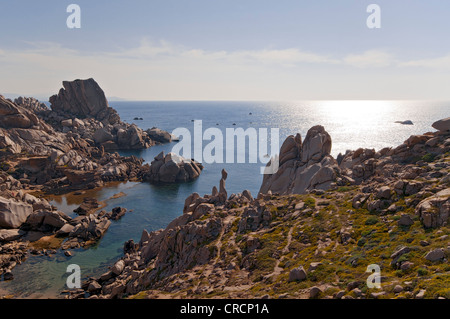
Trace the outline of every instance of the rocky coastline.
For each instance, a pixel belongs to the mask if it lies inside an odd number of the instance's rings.
[[[144,230],[139,242],[129,241],[124,244],[123,256],[102,276],[85,281],[80,290],[67,291],[64,297],[101,299],[120,298],[334,298],[338,299],[387,298],[450,298],[449,238],[450,192],[450,122],[448,118],[433,123],[435,131],[413,136],[397,147],[378,150],[361,148],[335,157],[331,155],[332,138],[321,125],[311,127],[303,141],[300,134],[289,136],[281,146],[278,172],[264,177],[259,194],[253,195],[246,190],[239,194],[228,194],[226,187],[227,172],[223,170],[219,185],[206,195],[192,194],[186,200],[182,214],[163,229],[151,232]],[[177,183],[197,179],[203,168],[200,163],[171,154],[160,153],[151,164],[144,164],[142,158],[120,156],[116,151],[122,149],[141,149],[176,140],[170,133],[154,128],[145,131],[132,124],[122,122],[116,111],[110,107],[101,88],[93,79],[63,82],[63,89],[50,98],[51,108],[32,98],[19,98],[13,101],[0,97],[0,276],[5,280],[13,280],[12,269],[24,261],[28,254],[51,254],[54,249],[63,249],[69,257],[71,248],[87,247],[99,240],[113,223],[128,212],[119,206],[110,212],[103,211],[94,200],[87,198],[77,210],[79,217],[71,218],[48,203],[46,195],[93,189],[114,181],[136,181],[156,183]],[[366,288],[367,268],[371,264],[380,264],[382,289]]]
[[[450,299],[449,239],[450,193],[450,133],[449,118],[432,124],[437,131],[411,137],[398,147],[380,150],[360,149],[340,154],[336,160],[330,154],[332,139],[322,126],[316,126],[310,129],[303,144],[299,134],[287,138],[280,151],[280,170],[275,174],[265,177],[260,192],[256,198],[246,191],[228,196],[225,187],[227,173],[223,170],[219,191],[215,186],[210,195],[191,194],[186,200],[182,215],[171,222],[166,228],[149,233],[144,229],[139,243],[127,242],[124,246],[124,257],[118,261],[102,276],[85,281],[81,290],[72,292],[66,297],[99,299],[110,298],[224,298],[381,299],[385,298],[408,299]],[[377,264],[382,270],[380,276],[381,288],[369,288],[366,282],[368,265]]]
[[[78,218],[71,218],[50,205],[45,198],[52,194],[62,194],[101,187],[110,182],[125,181],[148,181],[149,164],[143,165],[143,160],[133,156],[126,157],[118,155],[117,150],[144,149],[157,144],[169,143],[176,139],[169,133],[156,128],[145,131],[135,125],[123,122],[115,110],[110,107],[103,91],[94,79],[63,81],[63,87],[57,94],[50,97],[50,108],[33,98],[19,97],[13,101],[0,96],[0,275],[5,280],[14,279],[11,270],[26,259],[28,253],[45,254],[47,250],[62,249],[67,250],[80,247],[87,247],[102,237],[107,230],[110,224],[125,214],[122,208],[116,208],[111,212],[100,211],[100,209],[78,209]],[[196,176],[187,175],[184,179],[168,180],[166,182],[180,182],[195,179],[201,172],[201,163],[197,165]]]

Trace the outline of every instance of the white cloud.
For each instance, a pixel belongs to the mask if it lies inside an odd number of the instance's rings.
[[[381,68],[390,66],[395,64],[395,60],[393,56],[386,52],[378,50],[370,50],[360,54],[351,54],[343,58],[343,62],[348,65],[359,68]]]
[[[147,39],[143,39],[138,48],[125,49],[121,51],[113,53],[106,53],[107,55],[115,57],[132,58],[141,59],[173,57],[204,60],[205,61],[218,61],[235,64],[259,63],[271,65],[292,66],[303,63],[339,63],[339,61],[326,56],[314,53],[302,51],[296,48],[282,49],[243,50],[229,51],[210,51],[199,49],[191,49],[180,46],[176,46],[164,41],[157,43],[153,43]]]
[[[399,64],[399,66],[404,67],[419,67],[437,69],[450,69],[450,54],[445,56],[441,57],[426,59],[413,60],[405,62]]]
[[[253,99],[328,98],[337,94],[350,98],[357,93],[360,99],[373,93],[373,85],[366,85],[368,80],[383,84],[388,80],[400,79],[402,75],[395,67],[400,65],[409,68],[419,66],[434,68],[445,65],[450,68],[450,56],[437,59],[415,61],[399,64],[397,57],[382,50],[373,50],[342,57],[303,51],[296,48],[278,49],[242,50],[231,51],[194,49],[175,45],[164,41],[154,42],[143,39],[137,47],[107,52],[83,52],[65,48],[55,43],[29,43],[29,49],[23,50],[0,49],[0,67],[3,75],[0,79],[0,92],[16,92],[29,95],[45,92],[57,93],[63,80],[92,77],[97,80],[107,95],[139,100],[155,99]],[[404,92],[414,92],[410,85],[422,87],[421,76],[417,79],[408,78],[408,82],[400,81],[405,84]],[[384,97],[382,89],[375,93]],[[400,91],[402,87],[396,87],[396,92]],[[389,73],[384,69],[389,66]],[[429,71],[424,70],[421,75]],[[328,66],[323,68],[316,66]]]
[[[139,47],[117,51],[119,52],[110,52],[102,53],[109,56],[121,58],[143,59],[154,58],[160,56],[164,56],[176,54],[179,50],[178,48],[165,41],[160,41],[155,44],[145,38],[141,40]]]

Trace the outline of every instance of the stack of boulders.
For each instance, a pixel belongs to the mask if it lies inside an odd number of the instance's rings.
[[[153,134],[150,135],[134,124],[129,124],[121,121],[120,117],[116,111],[110,107],[103,91],[94,79],[91,78],[86,80],[64,81],[63,87],[58,94],[50,97],[51,109],[52,111],[47,114],[47,118],[54,124],[55,128],[66,133],[69,132],[79,135],[80,137],[94,141],[97,146],[101,146],[108,151],[122,149],[145,149],[157,143],[166,143],[171,141],[171,137],[170,133],[157,129],[148,130]]]
[[[145,131],[151,139],[158,143],[165,144],[177,140],[177,137],[174,137],[173,135],[168,132],[155,127],[152,128]]]
[[[303,143],[300,134],[293,136],[289,136],[281,146],[279,158],[279,167],[276,173],[272,174],[265,174],[260,191],[260,193],[266,193],[270,191],[281,195],[286,194],[302,194],[314,189],[326,190],[337,184],[336,183],[340,170],[337,162],[330,154],[332,143],[330,135],[325,130],[323,126],[315,126],[309,130]],[[268,166],[273,165],[269,161]]]
[[[40,119],[31,111],[23,107],[16,104],[0,95],[0,147],[6,154],[18,154],[25,152],[38,155],[49,154],[55,149],[62,150],[70,150],[69,141],[65,135],[56,133],[51,126],[44,121]]]
[[[162,152],[156,156],[147,169],[148,171],[144,176],[144,180],[154,183],[170,183],[191,181],[199,177],[203,168],[201,164],[192,159],[186,159],[174,153],[170,153],[166,154]]]

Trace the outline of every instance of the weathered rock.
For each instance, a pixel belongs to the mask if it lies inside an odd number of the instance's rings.
[[[218,193],[219,201],[222,202],[222,203],[226,201],[228,197],[228,192],[227,194],[225,183],[226,185],[226,181],[228,174],[225,169],[222,169],[221,175],[222,175],[221,179],[219,183],[219,195]]]
[[[104,128],[98,128],[100,129],[96,130],[93,136],[94,140],[97,144],[102,144],[109,141],[113,141],[114,139],[113,135]]]
[[[310,272],[316,270],[318,267],[324,265],[320,262],[312,262],[309,267],[308,270]]]
[[[72,115],[82,119],[90,117],[94,118],[100,121],[106,120],[109,124],[114,124],[120,121],[116,111],[109,107],[107,100],[103,91],[93,78],[85,80],[63,81],[63,87],[58,94],[49,98],[52,110],[62,115]]]
[[[423,299],[425,297],[426,291],[427,290],[422,289],[416,294],[415,299]]]
[[[68,224],[63,225],[56,233],[56,236],[59,237],[65,237],[67,236],[73,231],[74,227],[74,226],[67,223]]]
[[[23,229],[28,230],[36,231],[49,232],[59,229],[64,226],[67,222],[71,220],[68,216],[61,212],[56,212],[45,210],[38,210],[29,215],[25,222],[22,226]]]
[[[193,160],[188,160],[173,153],[169,153],[166,155],[162,152],[157,156],[156,156],[144,178],[144,179],[152,183],[173,183],[190,181],[197,178],[200,174],[204,166]]]
[[[339,170],[336,160],[330,155],[332,142],[329,135],[322,126],[315,126],[309,130],[303,144],[302,144],[300,135],[288,137],[283,144],[280,151],[279,167],[277,173],[264,175],[263,182],[259,192],[263,194],[270,192],[281,194],[303,194],[312,189],[328,190],[336,180],[336,174]],[[273,163],[269,162],[268,166]]]
[[[406,262],[401,263],[400,269],[405,271],[406,270],[411,269],[414,265],[414,263],[408,261],[404,261]]]
[[[109,219],[114,220],[118,220],[124,216],[127,211],[127,209],[120,207],[116,207],[112,209],[111,213],[109,213],[106,215]]]
[[[69,234],[69,237],[73,238],[77,238],[83,241],[97,240],[101,238],[107,230],[111,224],[111,222],[107,217],[97,218],[96,214],[91,214],[90,216],[84,217],[80,223],[76,225],[73,229]]]
[[[410,215],[404,214],[402,214],[399,220],[398,221],[398,225],[401,226],[410,226],[415,223],[414,222]]]
[[[305,280],[307,276],[306,272],[302,266],[295,268],[290,271],[288,280],[289,282],[294,281],[300,281]]]
[[[121,274],[125,267],[125,264],[123,260],[118,260],[111,269],[111,272],[117,276]]]
[[[413,122],[410,120],[406,120],[402,121],[397,121],[394,123],[398,123],[404,125],[413,125]]]
[[[163,144],[172,142],[173,135],[168,132],[154,127],[155,128],[148,129],[146,132],[151,139],[159,143],[161,143]]]
[[[390,199],[391,197],[391,191],[389,187],[387,186],[383,186],[377,190],[376,198],[381,199]]]
[[[125,242],[123,250],[124,252],[124,254],[131,254],[135,253],[138,249],[139,248],[139,244],[136,244],[133,239],[131,239],[126,242]]]
[[[39,124],[39,120],[36,115],[29,111],[21,107],[6,99],[0,95],[0,127],[7,128],[22,128],[27,129]]]
[[[22,230],[18,229],[0,229],[0,242],[6,242],[13,241],[18,239],[24,235],[24,233]]]
[[[397,268],[399,268],[398,261],[402,255],[403,255],[410,252],[411,251],[411,247],[401,246],[391,255],[392,261],[391,260],[391,265]]]
[[[318,297],[323,291],[318,287],[315,286],[311,288],[309,293],[309,297],[310,299],[314,299]]]
[[[402,292],[403,291],[403,287],[400,285],[396,285],[393,290],[393,292],[397,294]]]
[[[99,292],[100,290],[101,292],[102,286],[98,283],[99,282],[93,281],[89,284],[87,291],[88,290],[89,293],[94,293],[94,294]]]
[[[420,218],[421,221],[426,228],[435,228],[443,226],[448,224],[448,220],[450,215],[450,188],[446,188],[448,189],[443,190],[432,196],[425,199],[419,203],[416,207],[416,213]]]
[[[444,249],[434,249],[426,254],[425,259],[430,260],[428,261],[434,262],[440,260],[442,260],[445,256],[445,254]]]
[[[120,149],[142,149],[147,148],[153,144],[147,133],[135,125],[122,122],[117,112],[109,106],[103,91],[93,79],[77,80],[71,82],[65,81],[63,83],[64,88],[56,95],[50,97],[51,109],[52,107],[51,117],[61,119],[61,127],[55,127],[65,133],[71,130],[75,133],[79,134],[84,138],[93,140],[97,146],[102,147],[108,151],[114,151]]]
[[[432,125],[432,127],[439,131],[450,131],[450,117],[444,119],[434,122]]]
[[[32,205],[22,202],[18,202],[11,199],[7,199],[0,197],[0,227],[7,228],[17,229],[25,222],[28,217],[33,211]]]
[[[96,211],[100,205],[97,199],[96,198],[92,198],[86,197],[85,199],[84,197],[82,204],[76,209],[73,211],[79,215],[87,215],[92,213]]]

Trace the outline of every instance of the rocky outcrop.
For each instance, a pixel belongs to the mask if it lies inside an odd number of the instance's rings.
[[[303,144],[300,134],[288,137],[283,144],[280,150],[279,161],[279,170],[274,174],[266,174],[263,180],[260,193],[266,193],[270,192],[280,194],[303,194],[311,190],[316,189],[326,190],[332,187],[336,182],[340,171],[337,162],[330,154],[332,143],[330,135],[325,130],[322,126],[315,126],[309,130]],[[269,162],[268,166],[272,164]]]
[[[145,132],[134,124],[130,124],[122,122],[118,114],[114,109],[110,107],[103,91],[93,78],[85,80],[63,81],[63,87],[58,94],[51,97],[50,100],[52,112],[46,114],[46,117],[58,131],[69,132],[77,134],[83,138],[94,141],[97,146],[103,146],[104,150],[111,151],[122,149],[145,149],[157,143],[166,143],[171,141],[171,137],[170,133],[154,128]]]
[[[88,118],[93,118],[105,124],[109,124],[113,125],[120,122],[120,118],[115,110],[110,107],[103,91],[94,79],[91,78],[86,80],[63,81],[63,87],[57,95],[53,95],[49,100],[53,111],[62,116],[74,116],[81,119]]]
[[[170,183],[185,182],[193,180],[200,176],[203,167],[201,164],[193,160],[189,160],[173,153],[164,154],[164,152],[162,152],[156,156],[149,167],[147,172],[144,176],[144,180],[154,183]]]
[[[62,248],[65,249],[71,249],[80,247],[84,247],[100,239],[105,233],[110,226],[111,222],[108,218],[99,214],[90,214],[92,215],[85,216],[76,221],[79,221],[72,229],[68,235],[68,240],[63,243]]]
[[[33,111],[18,105],[0,95],[0,148],[10,154],[18,154],[24,151],[34,154],[40,154],[49,153],[53,148],[67,149],[68,141],[61,135],[55,134],[51,126],[46,123],[33,113]]]
[[[39,117],[40,117],[44,114],[49,111],[48,107],[43,103],[42,103],[38,100],[32,97],[19,97],[14,100],[15,104],[24,108],[30,111],[31,111]]]
[[[78,134],[84,138],[93,140],[98,146],[102,146],[109,151],[120,149],[140,149],[147,148],[154,144],[145,132],[136,126],[122,122],[116,111],[110,107],[103,91],[93,78],[85,80],[63,81],[63,87],[58,94],[50,97],[51,108],[53,112],[47,115],[49,121],[53,122],[54,126],[64,132],[70,132]]]
[[[168,132],[155,127],[152,128],[145,131],[151,139],[159,143],[163,144],[172,142],[172,141],[178,139]]]
[[[450,131],[450,117],[447,117],[449,118],[442,119],[433,123],[432,126],[434,128],[439,131],[446,132]]]
[[[44,233],[53,233],[61,229],[63,226],[72,221],[72,219],[68,216],[62,212],[57,211],[45,210],[37,210],[30,214],[25,222],[21,227],[22,230],[31,231],[36,231]]]
[[[81,216],[89,215],[89,214],[93,213],[99,208],[100,204],[97,200],[98,199],[94,198],[87,197],[85,198],[84,198],[82,203],[78,208],[74,210],[74,212]]]
[[[18,228],[26,221],[28,217],[33,211],[32,205],[19,201],[12,199],[7,199],[0,197],[0,227],[5,228],[9,228],[11,229]]]
[[[39,127],[40,122],[37,116],[31,112],[23,108],[18,106],[9,100],[0,95],[0,127],[9,128],[17,128],[28,129],[34,127]]]

